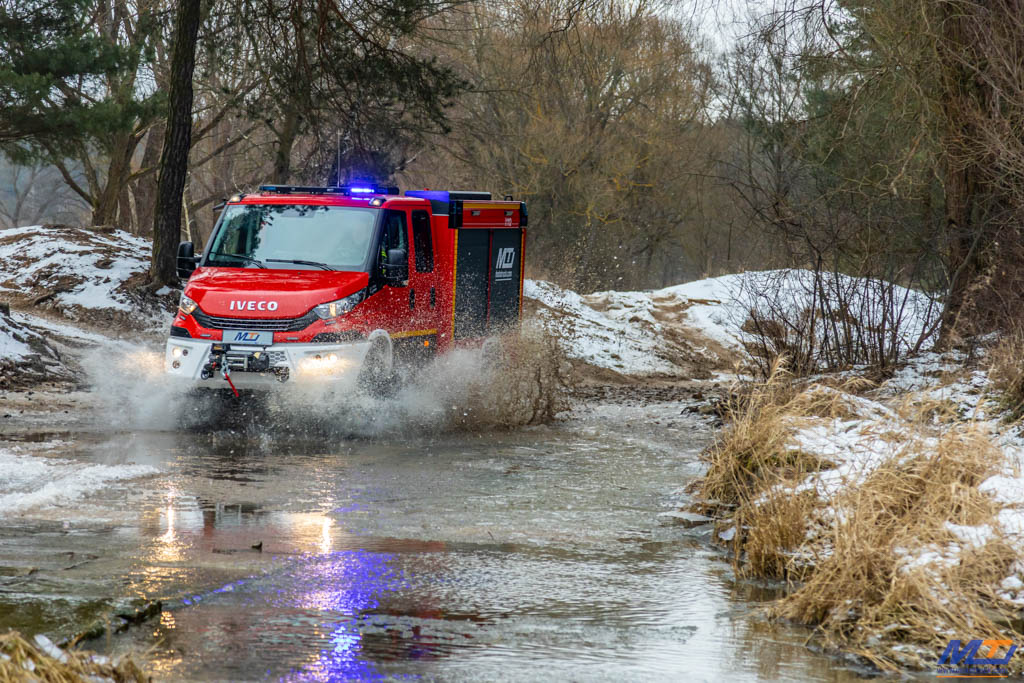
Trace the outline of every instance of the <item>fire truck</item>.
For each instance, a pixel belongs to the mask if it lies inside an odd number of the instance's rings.
[[[393,384],[400,368],[425,364],[435,355],[460,346],[477,345],[518,324],[521,315],[527,209],[524,202],[492,199],[490,193],[471,191],[406,191],[402,196],[396,187],[356,184],[343,187],[262,186],[257,193],[235,195],[225,203],[205,248],[198,255],[192,242],[181,243],[177,257],[178,274],[186,283],[165,349],[166,373],[204,388],[257,389],[290,383],[328,382],[355,375],[366,388]]]

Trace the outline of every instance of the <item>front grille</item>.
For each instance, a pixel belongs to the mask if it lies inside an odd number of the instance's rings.
[[[304,330],[317,319],[315,312],[311,311],[299,318],[276,319],[254,319],[234,318],[210,316],[197,308],[192,314],[198,324],[205,328],[223,330],[266,331],[285,332],[292,332]]]
[[[365,336],[362,332],[353,330],[338,332],[331,332],[319,333],[312,339],[312,343],[344,343],[361,341],[365,340]]]

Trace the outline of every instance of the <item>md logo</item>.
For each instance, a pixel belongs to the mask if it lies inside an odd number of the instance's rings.
[[[496,270],[509,269],[513,268],[515,257],[515,248],[502,248],[498,250],[497,260],[495,267]]]
[[[1018,647],[1010,640],[984,639],[974,639],[962,645],[960,640],[951,640],[938,661],[936,675],[940,677],[1006,677],[1009,673],[1008,663]],[[1008,648],[1004,657],[996,656],[1002,647]]]
[[[259,341],[260,337],[260,333],[256,332],[237,332],[233,340],[234,341],[245,342],[247,341],[252,342]]]

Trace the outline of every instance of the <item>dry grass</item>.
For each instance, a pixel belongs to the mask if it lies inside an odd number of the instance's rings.
[[[1000,396],[1002,406],[1007,412],[1010,419],[1018,419],[1024,416],[1024,329],[1020,329],[1006,335],[988,352],[989,368],[989,375],[994,387]]]
[[[829,503],[840,513],[830,533],[831,555],[817,558],[812,571],[806,572],[803,584],[774,607],[775,615],[819,627],[830,643],[857,650],[882,667],[934,664],[934,660],[919,661],[890,647],[897,643],[913,643],[936,656],[954,633],[965,637],[1007,635],[1013,615],[993,593],[1017,557],[1012,548],[996,535],[983,545],[950,555],[946,549],[959,542],[946,523],[973,526],[995,521],[996,505],[976,487],[998,468],[1002,456],[979,428],[970,426],[945,432],[934,449],[917,443],[910,452],[900,451],[870,474],[858,487],[846,489]],[[937,561],[917,566],[909,559],[934,552]],[[887,631],[889,643],[872,642],[881,633]],[[948,562],[939,557],[946,551]]]
[[[739,506],[750,502],[775,485],[802,479],[808,472],[821,470],[832,465],[814,455],[790,448],[788,444],[796,420],[809,416],[836,418],[850,417],[851,412],[843,393],[814,386],[802,391],[782,366],[781,361],[776,361],[766,381],[753,385],[748,391],[731,396],[725,409],[729,430],[704,453],[709,471],[698,484],[702,499],[727,506]]]
[[[731,413],[732,422],[724,437],[705,454],[710,468],[698,491],[732,514],[718,526],[738,529],[730,542],[738,570],[743,574],[788,580],[793,590],[770,608],[775,616],[818,627],[827,644],[860,653],[882,668],[931,667],[951,637],[1024,639],[1018,616],[995,594],[1001,580],[1010,574],[1018,553],[995,531],[978,547],[960,542],[946,524],[973,526],[995,523],[998,506],[977,488],[980,483],[998,471],[1004,456],[981,426],[962,420],[951,407],[935,401],[908,402],[896,411],[903,439],[889,439],[893,453],[854,486],[847,486],[825,501],[812,488],[794,491],[830,465],[814,455],[786,449],[792,430],[809,416],[848,419],[850,407],[834,390],[796,389],[788,377],[774,369],[769,379]],[[935,562],[912,562],[931,552]],[[902,646],[920,647],[923,657]]]
[[[101,680],[107,680],[119,683],[145,683],[151,680],[128,656],[113,663],[87,652],[72,650],[46,652],[35,643],[25,639],[18,633],[12,631],[0,636],[0,683],[20,683],[26,681],[44,681],[50,683],[74,683]]]

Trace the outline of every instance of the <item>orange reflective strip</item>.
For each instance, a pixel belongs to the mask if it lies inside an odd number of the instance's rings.
[[[417,336],[430,335],[437,335],[437,329],[428,329],[426,330],[408,331],[396,333],[390,335],[392,339],[404,338]]]

